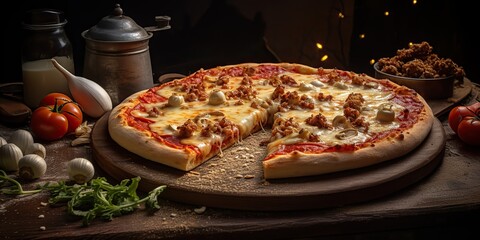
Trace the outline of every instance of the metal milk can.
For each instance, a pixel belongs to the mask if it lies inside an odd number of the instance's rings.
[[[112,14],[101,19],[98,24],[83,32],[82,35],[86,42],[84,69],[83,73],[84,77],[93,80],[103,87],[109,94],[112,100],[113,106],[117,105],[127,97],[139,91],[153,87],[153,77],[149,49],[149,39],[153,36],[152,32],[162,30],[170,29],[169,21],[171,17],[165,16],[158,16],[154,19],[157,21],[158,26],[143,28],[138,25],[130,17],[123,15],[123,11],[117,3]]]

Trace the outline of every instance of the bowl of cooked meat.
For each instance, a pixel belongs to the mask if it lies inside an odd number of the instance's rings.
[[[412,44],[407,48],[398,50],[395,56],[388,58],[382,58],[374,64],[375,76],[378,79],[388,79],[396,83],[413,89],[419,94],[426,99],[439,99],[451,97],[453,94],[455,80],[462,82],[465,75],[464,69],[450,59],[440,58],[438,55],[433,53],[433,49],[428,42],[423,42],[416,44]]]

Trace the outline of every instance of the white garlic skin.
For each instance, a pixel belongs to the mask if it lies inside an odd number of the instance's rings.
[[[78,137],[82,136],[83,135],[87,135],[91,133],[92,129],[89,125],[88,127],[88,123],[89,122],[85,121],[75,129],[75,136]]]
[[[18,170],[18,163],[19,159],[23,157],[23,153],[19,147],[12,143],[8,143],[0,147],[0,169],[7,171],[14,171]]]
[[[7,140],[2,137],[0,137],[0,147],[8,143],[9,142],[5,141]]]
[[[41,157],[39,155],[33,154],[28,154],[20,158],[20,159],[18,163],[19,175],[21,178],[28,179],[36,179],[42,177],[46,173],[47,167],[46,161]]]
[[[95,172],[93,164],[88,160],[84,158],[74,158],[67,163],[67,172],[69,176],[69,178],[79,184],[82,184],[87,182],[93,178]]]
[[[74,98],[82,107],[84,112],[91,117],[95,118],[99,118],[106,112],[112,109],[112,102],[110,97],[106,91],[101,86],[94,82],[88,79],[77,77],[75,84],[69,85],[72,94]]]
[[[9,142],[14,144],[21,149],[23,154],[26,155],[30,150],[34,142],[32,134],[29,131],[21,129],[17,129],[19,130],[14,131],[10,137]]]
[[[100,117],[106,112],[112,109],[112,101],[106,90],[97,83],[89,79],[77,76],[76,76],[71,73],[58,63],[55,59],[51,59],[54,66],[64,75],[67,80],[70,91],[75,101],[82,107],[82,111],[91,117],[96,118]]]
[[[38,143],[33,143],[33,144],[29,151],[28,150],[28,154],[35,154],[45,159],[46,155],[46,151],[45,147],[42,144]]]

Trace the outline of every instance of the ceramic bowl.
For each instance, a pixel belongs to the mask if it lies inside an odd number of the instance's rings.
[[[425,99],[442,99],[451,97],[453,94],[453,88],[454,84],[455,76],[451,76],[442,78],[412,78],[393,75],[380,71],[378,67],[378,63],[375,63],[374,66],[375,74],[375,78],[380,79],[388,79],[400,85],[403,85],[412,89],[413,89]]]

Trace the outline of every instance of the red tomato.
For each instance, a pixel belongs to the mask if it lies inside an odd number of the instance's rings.
[[[54,111],[58,112],[66,116],[68,121],[68,129],[67,133],[74,132],[77,127],[82,124],[83,118],[83,114],[81,109],[79,105],[73,101],[70,97],[62,93],[58,93],[54,92],[46,95],[41,101],[40,106],[46,106],[53,105]]]
[[[469,106],[457,106],[452,109],[449,114],[448,118],[448,122],[451,129],[457,134],[457,130],[458,126],[463,119],[468,116],[476,116],[476,112],[480,107],[480,102],[475,103]]]
[[[461,140],[466,143],[471,145],[480,146],[480,116],[475,116],[477,117],[466,117],[462,120],[458,126],[458,135]]]
[[[459,137],[462,141],[468,144],[473,145],[480,146],[480,102],[467,106],[458,106],[452,109],[449,114],[448,119],[449,125],[452,129]]]
[[[33,133],[38,137],[45,140],[56,140],[61,138],[67,133],[68,129],[68,121],[67,117],[63,114],[56,111],[54,106],[41,106],[32,113],[30,126]]]
[[[474,112],[478,115],[478,114],[477,110],[478,112],[480,108],[480,102],[477,102],[473,104],[467,107]]]
[[[57,105],[60,105],[66,102],[69,102],[73,100],[68,96],[62,93],[58,93],[54,92],[54,93],[47,94],[41,101],[39,106],[42,106],[55,105],[55,101],[57,101]]]
[[[66,117],[68,121],[68,129],[67,133],[70,133],[75,131],[78,126],[80,126],[83,120],[83,114],[78,104],[73,102],[69,102],[62,105],[59,108],[60,113],[61,113],[66,116]]]

